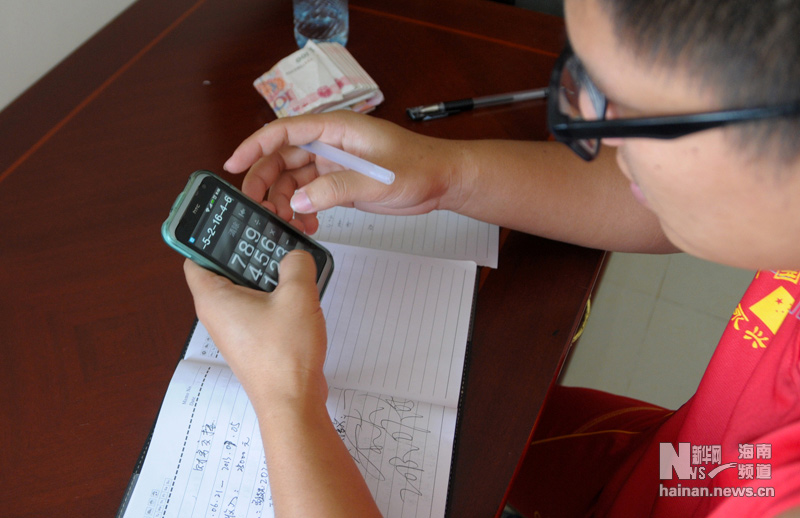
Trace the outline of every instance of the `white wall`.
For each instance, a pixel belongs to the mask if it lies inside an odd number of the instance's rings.
[[[0,110],[6,106],[64,58],[136,0],[0,0]]]

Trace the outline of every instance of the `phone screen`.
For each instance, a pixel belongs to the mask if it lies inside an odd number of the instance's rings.
[[[279,218],[245,196],[235,188],[208,173],[199,175],[200,182],[189,183],[185,198],[174,215],[178,222],[172,225],[175,239],[213,263],[236,282],[271,292],[277,285],[279,261],[292,249],[302,249],[310,252],[315,261],[319,280],[321,275],[330,273],[332,262],[329,252]]]

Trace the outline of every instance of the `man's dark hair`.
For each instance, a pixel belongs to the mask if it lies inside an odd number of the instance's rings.
[[[599,0],[607,9],[615,25],[617,37],[641,59],[662,65],[681,67],[704,86],[719,94],[724,108],[739,108],[767,106],[800,100],[800,0]],[[755,145],[769,152],[779,152],[781,160],[792,161],[800,156],[800,116],[735,124],[736,135],[750,146]]]

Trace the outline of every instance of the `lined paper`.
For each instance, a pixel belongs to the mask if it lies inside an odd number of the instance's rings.
[[[267,465],[255,413],[243,389],[228,368],[184,360],[177,368],[166,395],[147,457],[124,516],[149,518],[206,517],[235,517],[252,518],[274,516]],[[363,475],[383,516],[400,518],[444,516],[456,418],[455,409],[372,393],[330,388],[327,405],[334,426]]]
[[[327,380],[334,386],[395,394],[441,405],[456,406],[460,390],[477,270],[474,262],[454,261],[358,248],[330,243],[323,243],[334,256],[335,268],[321,303],[327,326],[328,349],[324,370]],[[194,334],[186,353],[186,359],[223,362],[218,351],[202,325],[197,323],[201,331]]]
[[[456,420],[456,409],[389,396],[352,390],[330,389],[328,400],[328,409],[336,429],[359,468],[383,516],[416,518],[444,516]]]
[[[235,516],[250,517],[273,516],[268,474],[257,419],[244,391],[228,367],[184,361],[178,365],[166,394],[146,459],[126,511],[125,517],[161,518],[174,517],[218,517]]]
[[[453,261],[324,243],[334,255],[335,269],[321,303],[327,322],[328,352],[324,368],[326,377],[332,385],[393,394],[456,407],[460,390],[476,276],[476,264],[466,261]]]
[[[312,237],[322,241],[443,258],[473,261],[479,265],[497,268],[499,249],[499,227],[448,211],[433,211],[427,214],[412,216],[377,215],[353,208],[335,207],[318,213],[319,229]]]

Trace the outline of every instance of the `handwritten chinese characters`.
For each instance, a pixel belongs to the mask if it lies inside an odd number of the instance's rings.
[[[416,517],[441,515],[444,510],[444,499],[435,499],[433,493],[439,488],[447,486],[452,448],[452,434],[445,433],[455,420],[455,412],[445,407],[399,398],[353,390],[341,390],[331,388],[328,402],[328,409],[339,434],[362,473],[383,515]]]

